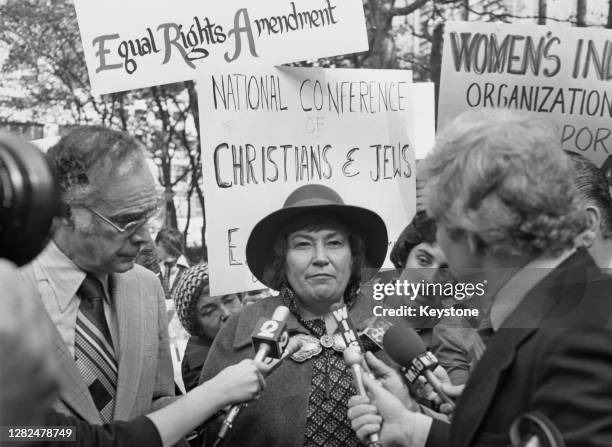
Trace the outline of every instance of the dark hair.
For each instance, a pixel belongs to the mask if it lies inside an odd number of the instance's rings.
[[[163,229],[156,235],[155,242],[157,245],[161,245],[162,247],[169,255],[178,257],[183,254],[184,250],[184,242],[182,233],[175,229]]]
[[[432,244],[436,241],[436,224],[434,219],[428,216],[426,212],[421,209],[415,216],[408,226],[405,227],[394,244],[390,254],[390,258],[396,269],[403,269],[407,258],[412,249],[417,245],[424,242]]]
[[[281,228],[274,244],[274,251],[271,261],[267,264],[264,274],[271,288],[280,291],[284,287],[289,287],[286,276],[286,259],[288,236],[292,233],[300,230],[315,231],[330,228],[338,229],[347,233],[352,260],[351,273],[347,287],[344,293],[345,301],[349,302],[351,297],[355,295],[360,286],[362,269],[365,264],[365,244],[361,236],[352,230],[350,225],[340,217],[330,212],[306,212],[299,215],[293,220],[284,224]]]
[[[135,262],[151,271],[157,275],[161,274],[161,270],[158,261],[155,244],[151,238],[149,232],[146,232],[147,240],[140,250],[136,257]]]
[[[577,173],[576,178],[576,188],[580,201],[595,206],[598,210],[601,216],[601,223],[600,227],[602,235],[605,239],[612,238],[612,200],[609,189],[609,185],[602,171],[591,161],[582,155],[571,151],[565,151],[570,157],[573,163]]]
[[[81,126],[72,130],[49,149],[47,156],[57,171],[62,197],[64,216],[70,216],[70,205],[91,201],[91,194],[95,186],[104,186],[94,184],[94,176],[99,175],[104,176],[121,164],[128,160],[144,160],[144,149],[140,142],[126,133],[101,126]],[[102,168],[106,168],[104,172],[99,172]]]

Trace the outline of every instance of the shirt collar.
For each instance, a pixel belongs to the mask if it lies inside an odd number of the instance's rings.
[[[179,267],[189,268],[189,263],[186,257],[182,255],[177,259],[176,264],[176,266]]]
[[[51,240],[41,254],[37,257],[36,261],[37,269],[35,269],[37,280],[46,280],[50,285],[54,292],[62,313],[76,294],[86,276],[86,272],[82,270]],[[102,282],[105,292],[105,300],[110,303],[109,298],[108,275],[102,275],[94,274]]]
[[[494,299],[490,313],[490,320],[492,328],[497,331],[506,319],[520,304],[527,295],[530,290],[534,287],[549,274],[551,270],[557,267],[576,251],[575,248],[564,250],[558,257],[539,257],[530,262],[522,268],[502,286]]]

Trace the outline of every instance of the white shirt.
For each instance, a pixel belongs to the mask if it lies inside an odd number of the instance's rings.
[[[51,241],[39,256],[31,262],[41,299],[72,356],[74,356],[74,350],[76,323],[80,300],[76,293],[86,276],[85,272],[78,267]],[[104,300],[104,309],[105,315],[115,350],[116,358],[119,358],[118,332],[117,315],[111,298]],[[107,296],[110,296],[108,288],[108,275],[96,275],[101,281]]]

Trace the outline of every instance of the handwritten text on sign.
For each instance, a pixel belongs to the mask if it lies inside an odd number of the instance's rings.
[[[600,164],[612,153],[612,92],[610,88],[612,77],[612,31],[585,28],[528,26],[482,23],[448,22],[446,27],[440,95],[439,122],[440,129],[465,110],[492,107],[513,108],[545,114],[559,126],[559,136],[564,148],[582,153]]]
[[[394,240],[415,212],[416,204],[413,137],[413,110],[411,73],[406,71],[376,70],[331,70],[283,67],[278,69],[249,69],[200,73],[198,80],[204,176],[208,222],[207,237],[212,294],[221,294],[262,287],[254,282],[245,261],[245,247],[250,231],[261,218],[280,207],[291,192],[305,183],[325,184],[335,189],[347,203],[372,209],[380,214],[388,226],[390,240]]]
[[[100,94],[194,79],[196,67],[203,64],[227,64],[248,59],[264,62],[271,65],[362,51],[368,48],[363,8],[360,0],[314,0],[310,1],[262,0],[255,2],[244,0],[177,0],[170,2],[163,0],[75,0],[80,29],[93,92]]]

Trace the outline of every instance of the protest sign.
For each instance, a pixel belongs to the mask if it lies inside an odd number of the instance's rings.
[[[248,65],[240,70],[199,71],[197,80],[203,159],[203,177],[207,218],[207,242],[212,295],[262,288],[252,277],[245,261],[245,248],[250,231],[262,217],[280,208],[289,194],[300,186],[309,183],[325,184],[336,190],[347,203],[372,209],[385,220],[391,244],[415,213],[414,142],[412,76],[410,71],[327,69],[284,67],[257,68]]]
[[[601,165],[612,152],[612,92],[610,88],[612,76],[612,31],[602,29],[499,24],[479,22],[446,22],[438,114],[438,129],[442,129],[447,123],[466,110],[497,107],[518,109],[544,114],[557,124],[563,149],[579,152]]]
[[[416,159],[423,159],[433,147],[435,143],[435,103],[434,84],[431,82],[419,82],[413,84],[414,120],[415,138],[414,143]]]
[[[256,1],[240,0],[75,0],[75,4],[92,91],[96,95],[194,79],[196,67],[220,64],[229,65],[248,60],[262,62],[271,65],[365,51],[368,47],[364,12],[361,0],[260,0]]]

